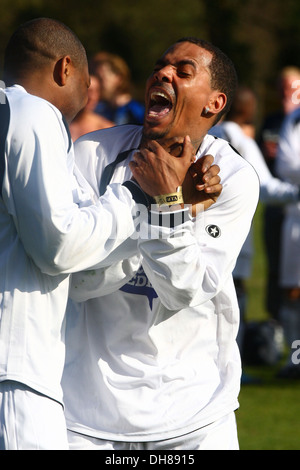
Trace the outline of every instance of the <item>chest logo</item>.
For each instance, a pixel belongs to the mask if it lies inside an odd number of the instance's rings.
[[[150,309],[152,310],[153,304],[153,300],[158,297],[157,293],[156,293],[142,267],[140,268],[134,277],[125,285],[120,288],[121,291],[136,295],[145,295],[148,299]]]
[[[221,233],[221,232],[220,228],[216,225],[208,225],[205,230],[211,237],[216,238],[220,237]]]

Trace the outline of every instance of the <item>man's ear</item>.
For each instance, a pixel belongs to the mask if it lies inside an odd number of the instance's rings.
[[[70,56],[64,56],[55,63],[53,74],[55,82],[60,86],[65,86],[69,75],[70,75],[71,61],[71,60]]]
[[[223,93],[218,92],[213,98],[210,103],[209,106],[209,111],[214,114],[217,114],[223,110],[226,105],[227,101],[227,98],[225,94]]]

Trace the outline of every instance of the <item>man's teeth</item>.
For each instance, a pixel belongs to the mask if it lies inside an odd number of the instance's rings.
[[[158,107],[154,105],[155,106],[152,106],[148,113],[148,116],[157,117],[162,117],[166,115],[170,112],[170,109],[168,107],[164,107],[158,106]]]
[[[162,97],[166,99],[167,99],[166,95],[162,92],[154,92],[151,94],[151,98],[153,99],[157,99],[158,97]]]
[[[167,103],[170,103],[169,97],[164,93],[162,92],[156,91],[152,93],[151,94],[151,100],[155,103],[165,101],[167,101]]]
[[[155,118],[153,119],[161,118],[168,114],[171,111],[172,107],[172,103],[168,95],[162,91],[160,91],[156,90],[151,93],[150,98],[150,104],[148,112],[148,117]]]

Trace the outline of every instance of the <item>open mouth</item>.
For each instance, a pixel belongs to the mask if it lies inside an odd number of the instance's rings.
[[[161,118],[167,115],[171,110],[173,106],[172,102],[169,96],[166,92],[160,90],[156,90],[151,92],[150,99],[147,116],[150,118],[157,119]]]

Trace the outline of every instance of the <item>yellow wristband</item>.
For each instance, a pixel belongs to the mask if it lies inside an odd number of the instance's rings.
[[[178,204],[183,204],[184,202],[183,197],[182,188],[180,185],[177,189],[177,192],[162,195],[154,196],[155,202],[159,205],[169,205],[167,206]]]

